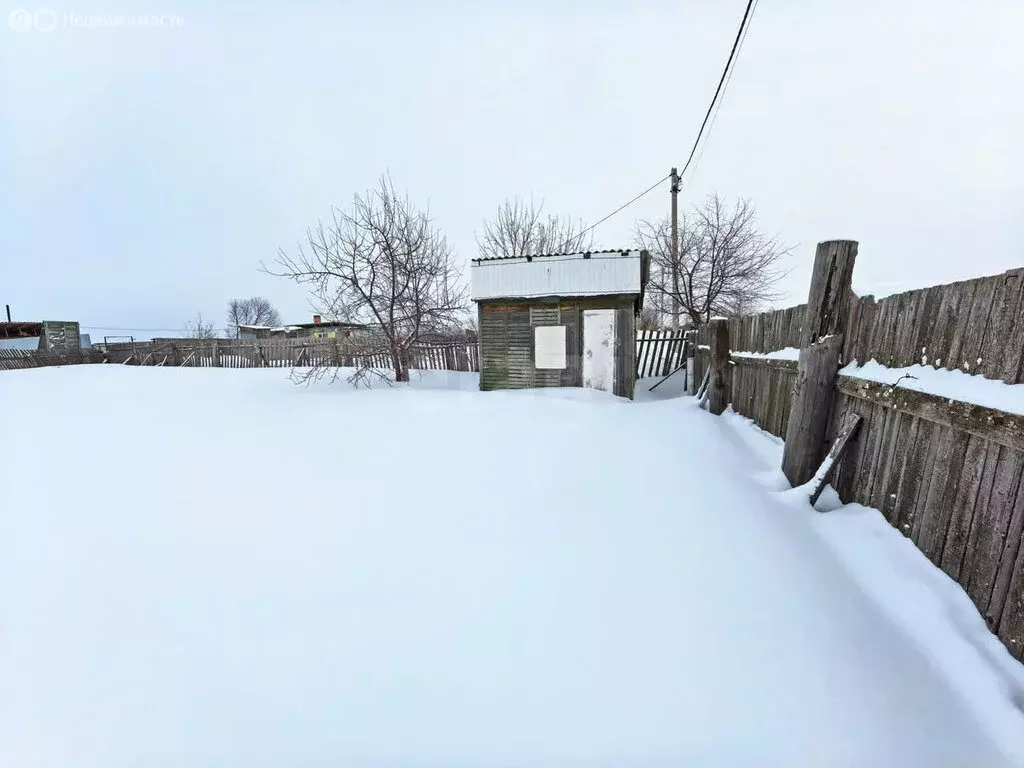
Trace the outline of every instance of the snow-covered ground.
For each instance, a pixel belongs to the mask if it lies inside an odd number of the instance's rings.
[[[283,371],[78,366],[0,373],[0,766],[39,768],[362,766],[994,766],[1024,764],[1022,670],[987,632],[965,595],[870,510],[848,506],[821,516],[779,483],[777,443],[735,415],[717,419],[672,395],[673,380],[637,404],[582,390],[479,393],[473,375],[433,372],[408,387],[354,391],[343,385],[295,387]]]

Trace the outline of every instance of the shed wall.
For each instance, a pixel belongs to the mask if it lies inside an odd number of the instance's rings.
[[[616,365],[613,394],[632,398],[635,379],[635,295],[609,296],[578,298],[548,297],[541,299],[513,299],[482,302],[478,303],[479,337],[481,360],[480,387],[485,390],[546,387],[582,387],[582,312],[586,309],[616,309]],[[544,325],[564,325],[566,329],[566,368],[559,371],[534,368],[534,327]]]

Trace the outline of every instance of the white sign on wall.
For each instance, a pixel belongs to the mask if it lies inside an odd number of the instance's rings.
[[[566,369],[566,326],[536,326],[535,330],[535,369]]]

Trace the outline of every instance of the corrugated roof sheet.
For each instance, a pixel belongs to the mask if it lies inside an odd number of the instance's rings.
[[[531,260],[535,258],[567,257],[596,255],[599,254],[628,254],[632,252],[640,253],[638,249],[608,249],[606,250],[601,250],[540,254],[532,254],[521,256],[505,256],[481,257],[470,260],[475,263],[519,259]]]
[[[472,298],[477,301],[500,298],[526,298],[546,296],[587,296],[621,294],[641,294],[643,277],[642,251],[624,249],[505,258],[477,259],[471,264]]]

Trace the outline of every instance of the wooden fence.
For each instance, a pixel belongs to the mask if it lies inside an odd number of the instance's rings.
[[[287,368],[320,365],[355,366],[365,364],[375,368],[388,369],[393,366],[387,352],[359,353],[332,339],[208,340],[174,339],[155,339],[148,342],[113,343],[92,349],[65,353],[41,353],[36,351],[0,350],[0,371],[51,365],[103,362],[149,366],[242,368],[273,367]],[[684,332],[680,330],[663,331],[638,331],[636,344],[637,378],[668,375],[682,363]],[[479,349],[475,343],[419,344],[412,351],[412,369],[479,372]]]
[[[93,363],[103,362],[102,353],[97,350],[87,349],[55,352],[32,350],[0,349],[0,370],[10,370],[74,364]]]
[[[859,433],[839,462],[832,481],[842,500],[874,507],[967,591],[990,627],[1019,659],[1024,653],[1024,416],[898,387],[840,375],[831,420],[832,434],[845,414],[854,413],[863,417]],[[892,369],[917,364],[953,369],[1012,384],[1024,383],[1024,269],[998,275],[911,291],[876,301],[870,296],[853,300],[843,346],[843,361],[874,359]],[[730,319],[731,375],[728,396],[734,409],[776,436],[785,437],[797,372],[797,360],[753,357],[742,353],[768,353],[799,345],[805,306]],[[708,366],[707,329],[698,331],[697,377],[701,377]]]
[[[136,365],[191,367],[254,368],[275,367],[282,368],[324,366],[365,366],[384,369],[393,367],[388,351],[347,345],[342,340],[309,338],[304,339],[236,340],[229,339],[191,340],[156,339],[150,342],[107,345],[105,350],[107,362]],[[420,370],[434,370],[473,371],[479,368],[476,344],[456,343],[416,345],[411,351],[411,367]]]
[[[662,331],[644,330],[637,331],[636,373],[637,379],[668,375],[681,364],[686,331],[682,329]]]

